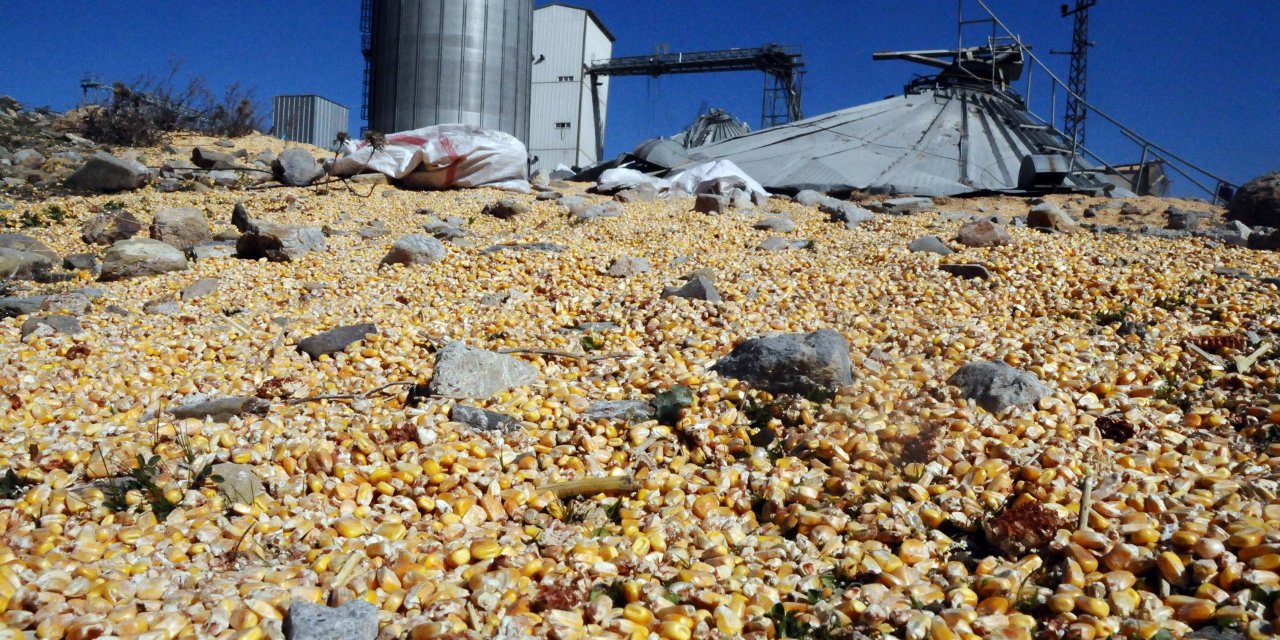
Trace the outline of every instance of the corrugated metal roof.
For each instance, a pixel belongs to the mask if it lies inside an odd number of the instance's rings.
[[[1035,121],[1016,98],[1002,93],[963,85],[926,87],[910,93],[746,134],[734,139],[690,150],[695,161],[724,158],[731,160],[770,190],[812,189],[825,191],[881,189],[899,193],[939,196],[986,190],[1017,190],[1019,170],[1024,155],[1059,152],[1069,144],[1058,134]]]

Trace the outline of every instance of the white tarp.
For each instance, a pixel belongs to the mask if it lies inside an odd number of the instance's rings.
[[[671,186],[671,182],[665,179],[652,176],[633,169],[625,168],[613,168],[605,171],[601,174],[598,183],[598,190],[605,193],[610,193],[621,190],[635,187],[641,184],[649,184],[653,186],[660,192],[667,191]]]
[[[725,184],[725,179],[739,179],[743,184],[743,190],[762,198],[768,198],[769,195],[761,185],[730,160],[720,159],[707,162],[683,170],[671,177],[671,188],[691,194],[719,192],[720,185]]]
[[[370,169],[401,181],[401,186],[412,189],[434,189],[465,188],[486,186],[528,193],[531,189],[527,180],[527,148],[518,139],[504,132],[461,124],[443,124],[386,135],[386,146],[376,151],[365,141],[348,140],[343,146],[344,155],[333,162],[333,175],[350,176]]]

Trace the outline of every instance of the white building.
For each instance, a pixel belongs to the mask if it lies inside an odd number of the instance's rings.
[[[585,167],[597,162],[595,129],[590,80],[583,75],[583,66],[610,58],[614,38],[593,11],[560,3],[552,3],[534,10],[532,49],[533,60],[529,142],[529,153],[537,158],[531,169],[550,172],[559,165]],[[608,78],[603,77],[599,90],[602,131],[607,111]]]

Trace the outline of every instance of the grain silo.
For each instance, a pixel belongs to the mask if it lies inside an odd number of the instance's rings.
[[[386,133],[445,123],[472,124],[509,133],[528,143],[530,97],[533,0],[363,0],[362,25],[365,35],[367,120],[369,128]]]

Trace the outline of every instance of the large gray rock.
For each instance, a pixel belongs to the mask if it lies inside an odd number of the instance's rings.
[[[376,325],[372,323],[359,323],[361,324],[342,326],[304,339],[299,342],[297,347],[299,351],[309,355],[313,361],[324,355],[333,354],[344,350],[348,345],[361,341],[368,335],[377,333]]]
[[[397,240],[382,260],[381,264],[393,264],[416,265],[428,264],[442,260],[446,257],[446,250],[443,244],[436,238],[418,234],[409,234]]]
[[[624,256],[616,259],[607,267],[606,274],[612,277],[623,278],[627,278],[642,274],[651,270],[651,264],[647,259],[640,257]]]
[[[433,376],[429,388],[431,394],[453,398],[472,398],[483,399],[510,388],[531,384],[537,379],[538,371],[535,366],[505,354],[472,348],[461,342],[452,342],[437,352]]]
[[[238,167],[237,158],[229,153],[197,147],[192,150],[191,162],[196,166],[203,169],[216,170],[230,170]]]
[[[375,640],[378,633],[378,609],[367,601],[356,599],[347,602],[337,609],[300,601],[293,601],[284,618],[282,629],[286,640]]]
[[[323,251],[327,246],[323,232],[318,227],[258,222],[247,232],[242,234],[236,241],[236,249],[238,257],[248,259],[265,259],[275,262],[286,262],[295,260],[312,251]]]
[[[58,314],[50,314],[30,317],[20,327],[21,338],[26,338],[43,326],[47,327],[57,334],[76,335],[83,331],[78,319],[70,315]]]
[[[745,381],[753,386],[773,393],[810,394],[816,391],[834,391],[838,388],[852,383],[852,366],[847,340],[839,333],[829,328],[806,334],[797,333],[769,335],[745,341],[711,368],[720,375]]]
[[[989,247],[1007,245],[1012,242],[1012,238],[1002,226],[985,219],[968,223],[959,230],[956,240],[963,245],[970,247]]]
[[[211,228],[203,212],[191,207],[161,209],[156,213],[150,227],[150,235],[152,239],[164,242],[185,251],[190,249],[199,243],[210,240],[212,236]]]
[[[97,152],[85,164],[68,178],[65,183],[68,188],[82,190],[102,192],[113,192],[136,189],[145,184],[149,176],[147,168],[139,162],[120,159],[103,152]]]
[[[852,229],[862,222],[874,219],[874,213],[866,209],[849,202],[828,198],[819,204],[819,210],[829,215],[832,222],[844,223],[847,228]]]
[[[451,421],[464,424],[476,430],[486,431],[511,432],[518,428],[519,422],[515,417],[501,413],[464,405],[456,404],[451,408],[449,417]]]
[[[308,186],[324,175],[324,171],[316,162],[313,156],[307,151],[297,147],[286,149],[272,162],[273,177],[281,183],[292,186]]]
[[[270,407],[270,403],[266,400],[260,398],[247,396],[217,398],[183,405],[167,410],[175,419],[189,419],[210,420],[220,423],[227,423],[233,418],[250,414],[255,415],[266,415]]]
[[[98,214],[83,224],[81,228],[81,238],[86,244],[108,246],[116,242],[134,237],[142,228],[141,224],[132,213],[119,209],[108,209]]]
[[[252,504],[257,497],[266,494],[265,488],[261,480],[250,465],[225,462],[214,465],[211,470],[211,476],[215,478],[214,482],[218,489],[233,503],[248,505]],[[264,399],[260,401],[265,404],[269,404]]]
[[[816,206],[829,197],[814,190],[801,190],[792,197],[793,202],[806,206]]]
[[[1026,225],[1031,228],[1056,230],[1065,232],[1074,231],[1079,228],[1077,222],[1059,206],[1050,202],[1045,202],[1036,205],[1027,213]]]
[[[954,250],[950,247],[940,238],[936,236],[925,236],[912,241],[908,246],[908,249],[913,252],[927,252],[945,256],[954,253]]]
[[[13,163],[19,167],[27,169],[38,169],[45,164],[46,160],[45,156],[33,149],[23,149],[14,153],[12,159]]]
[[[0,319],[7,318],[16,317],[33,313],[41,310],[43,304],[50,296],[42,295],[34,296],[22,296],[0,297]]]
[[[187,259],[180,250],[166,243],[151,239],[130,239],[114,243],[104,254],[102,260],[102,268],[99,280],[110,281],[154,275],[188,269]]]
[[[680,287],[664,287],[661,298],[677,297],[714,302],[720,302],[722,299],[712,281],[700,275],[691,279]]]
[[[1241,186],[1234,195],[1228,207],[1227,218],[1240,221],[1251,227],[1257,226],[1280,227],[1280,172],[1272,172],[1258,177]]]
[[[30,279],[48,272],[55,266],[55,262],[46,255],[38,253],[18,250],[4,247],[0,247],[0,281],[7,278],[24,279]]]
[[[722,213],[730,211],[733,206],[733,201],[730,196],[714,193],[702,193],[696,195],[694,211],[708,213]]]
[[[46,245],[32,237],[21,234],[9,233],[0,233],[0,248],[4,248],[39,254],[44,256],[51,260],[56,262],[60,259],[57,253]]]
[[[993,361],[979,361],[963,365],[948,378],[947,384],[960,388],[964,397],[975,402],[980,406],[993,413],[998,413],[1010,407],[1031,404],[1053,392],[1030,372],[1015,368],[1003,362]]]

